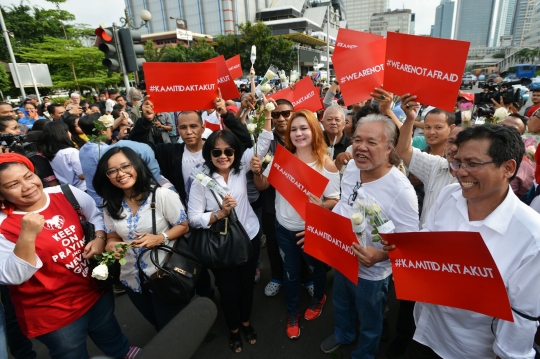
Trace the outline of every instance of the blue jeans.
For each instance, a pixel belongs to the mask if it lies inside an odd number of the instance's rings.
[[[2,305],[0,303],[0,359],[8,358],[7,350],[6,337],[5,324],[4,309]]]
[[[284,227],[276,220],[276,237],[283,263],[284,274],[283,277],[283,284],[285,292],[287,310],[290,316],[299,314],[298,302],[299,292],[298,288],[302,256],[306,262],[313,280],[314,288],[314,298],[320,300],[323,298],[326,284],[326,271],[323,263],[304,252],[301,245],[295,244],[300,238],[295,235],[301,231],[290,231]]]
[[[389,281],[390,277],[378,281],[374,281],[358,278],[358,285],[355,285],[340,273],[337,269],[335,272],[333,288],[334,320],[335,327],[334,336],[337,341],[342,344],[350,344],[356,339],[356,318],[360,319],[360,333],[356,350],[351,353],[352,359],[374,359],[377,354],[383,326],[384,312],[387,300]]]
[[[89,359],[86,341],[88,335],[99,349],[107,356],[114,358],[122,358],[129,350],[128,340],[121,330],[114,313],[115,304],[114,299],[114,293],[112,287],[100,297],[100,298],[86,313],[72,323],[50,333],[37,337],[37,339],[47,346],[49,350],[49,354],[52,359]]]

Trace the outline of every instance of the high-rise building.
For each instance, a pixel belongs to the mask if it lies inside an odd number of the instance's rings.
[[[346,15],[347,13],[347,20],[348,28],[351,29],[361,31],[369,31],[371,16],[375,13],[380,13],[386,11],[389,7],[389,0],[344,0]]]
[[[388,11],[380,13],[375,13],[371,16],[369,30],[372,34],[377,34],[385,36],[388,31],[404,33],[405,34],[414,34],[414,20],[415,14],[409,9],[400,9],[396,10]]]
[[[452,39],[454,27],[454,22],[455,2],[452,0],[441,0],[441,3],[437,6],[436,10],[435,21],[433,32],[433,37]]]
[[[522,46],[533,47],[537,48],[540,43],[540,1],[536,0],[534,6],[531,17],[530,24],[529,28],[527,32],[523,37]]]
[[[499,0],[460,0],[457,5],[456,26],[454,38],[458,40],[469,41],[471,47],[485,47],[492,46],[490,40],[495,29],[497,10],[495,3]]]
[[[538,0],[516,0],[516,3],[513,21],[511,34],[513,35],[512,41],[512,45],[516,47],[522,46],[524,36],[530,31],[531,25],[531,21],[534,14],[534,10],[535,4]]]
[[[494,2],[494,9],[496,12],[496,17],[493,19],[495,20],[493,24],[489,42],[489,46],[501,46],[500,39],[501,37],[510,35],[512,30],[512,21],[514,17],[515,8],[516,0],[498,0]]]

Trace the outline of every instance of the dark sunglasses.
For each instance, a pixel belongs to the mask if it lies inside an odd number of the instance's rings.
[[[282,116],[286,119],[290,117],[292,111],[291,110],[288,110],[284,111],[279,111],[271,112],[271,116],[272,118],[277,120],[281,116]]]
[[[217,149],[215,149],[211,150],[211,155],[216,158],[220,157],[224,152],[225,156],[230,157],[234,155],[235,151],[233,148],[227,148],[225,150]]]

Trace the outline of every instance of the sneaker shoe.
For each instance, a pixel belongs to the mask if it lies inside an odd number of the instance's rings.
[[[290,315],[288,316],[287,325],[286,329],[287,335],[290,339],[295,339],[299,337],[300,336],[300,332],[299,321],[300,315],[298,314],[296,315]]]
[[[328,337],[322,342],[320,347],[323,352],[326,353],[330,353],[334,351],[340,347],[342,345],[335,338],[333,334],[332,335]]]
[[[278,283],[272,280],[266,285],[264,293],[265,293],[265,295],[270,297],[273,296],[277,295],[282,285],[281,283]]]
[[[314,293],[314,286],[313,282],[307,282],[309,283],[305,283],[301,285],[307,290],[309,294],[313,297]]]
[[[323,295],[323,298],[319,301],[315,298],[313,296],[310,305],[306,311],[303,317],[307,320],[313,320],[317,318],[321,315],[322,311],[322,308],[325,303],[326,299],[326,295]]]
[[[121,294],[125,293],[125,289],[123,285],[115,284],[114,283],[113,288],[114,294]]]
[[[254,283],[258,283],[260,281],[261,275],[260,269],[256,269],[256,271],[254,279]]]
[[[124,357],[123,355],[123,359],[131,359],[135,358],[138,353],[141,352],[142,349],[138,347],[133,346],[129,346],[129,350],[128,352]]]

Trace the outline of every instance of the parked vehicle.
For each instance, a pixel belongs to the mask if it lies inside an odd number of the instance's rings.
[[[475,83],[476,82],[472,76],[473,75],[464,75],[462,78],[462,83],[461,81],[460,89],[463,88],[468,88],[472,89]]]
[[[538,89],[540,88],[540,76],[535,76],[537,77],[531,78],[532,82],[529,86],[529,90],[533,90]]]

